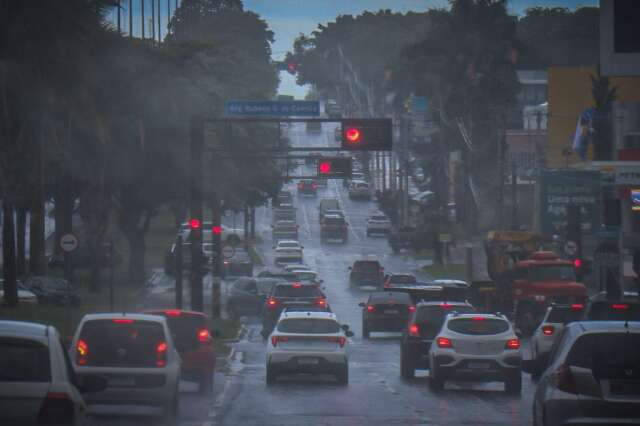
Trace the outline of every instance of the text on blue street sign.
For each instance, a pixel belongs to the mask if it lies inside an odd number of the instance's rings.
[[[225,104],[225,115],[230,116],[320,116],[320,106],[318,101],[227,101]]]

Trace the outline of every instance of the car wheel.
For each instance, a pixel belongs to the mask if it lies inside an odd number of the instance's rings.
[[[440,391],[444,389],[444,385],[445,381],[443,377],[441,377],[441,373],[439,373],[437,367],[436,369],[435,365],[431,367],[430,372],[430,386],[432,390],[436,391]]]
[[[349,368],[347,363],[345,363],[345,364],[341,369],[340,373],[338,375],[338,382],[343,385],[347,385],[349,382]]]
[[[199,384],[199,392],[202,394],[211,394],[213,391],[213,386],[214,382],[213,377],[213,373],[211,372],[206,372],[200,377]]]
[[[273,369],[269,364],[267,364],[266,371],[266,383],[267,385],[271,385],[275,383],[277,377],[274,370]]]
[[[407,380],[413,379],[415,376],[415,368],[412,362],[402,350],[401,352],[400,368],[401,370],[401,377]]]
[[[369,327],[367,322],[365,321],[363,321],[362,330],[362,335],[364,339],[369,339],[370,335]]]
[[[505,391],[510,394],[520,394],[522,387],[522,372],[518,369],[517,371],[510,373],[509,372],[505,381]]]

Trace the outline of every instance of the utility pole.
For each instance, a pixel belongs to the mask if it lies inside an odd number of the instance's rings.
[[[512,164],[511,182],[512,184],[512,214],[511,229],[514,231],[518,229],[518,221],[517,212],[518,208],[517,203],[518,205],[517,194],[517,170],[515,160]]]
[[[129,0],[129,38],[132,38],[133,36],[133,28],[132,23],[133,25],[133,10],[132,1],[134,0]]]
[[[211,195],[212,229],[212,261],[211,265],[212,279],[212,289],[211,312],[212,318],[221,318],[221,282],[222,260],[222,249],[221,232],[219,232],[221,228],[221,218],[222,210],[220,196],[214,191]],[[216,170],[215,159],[213,155],[213,170]],[[247,237],[245,233],[245,239]]]
[[[505,178],[504,167],[504,121],[502,115],[497,118],[500,123],[498,127],[496,136],[497,144],[497,165],[499,184],[497,198],[497,229],[502,229],[504,226],[504,182]]]
[[[121,35],[121,7],[120,0],[117,0],[116,6],[117,8],[117,30],[119,35]]]
[[[140,0],[141,2],[141,39],[144,39],[145,37],[145,7],[144,0]]]
[[[156,16],[155,5],[155,0],[151,0],[151,27],[151,38],[155,43],[155,20]]]
[[[203,168],[202,159],[204,140],[204,120],[200,117],[195,116],[191,118],[190,140],[190,168],[191,172],[190,191],[190,204],[191,220],[196,220],[200,222],[197,227],[192,227],[190,234],[191,252],[191,268],[190,279],[191,309],[202,313],[203,307],[202,256],[202,233],[203,215],[202,182]]]
[[[158,29],[158,43],[161,43],[161,5],[160,0],[157,0],[158,17],[157,18],[158,26],[157,31]]]
[[[182,309],[183,305],[183,255],[182,251],[183,247],[183,240],[181,234],[177,238],[175,249],[175,309]]]

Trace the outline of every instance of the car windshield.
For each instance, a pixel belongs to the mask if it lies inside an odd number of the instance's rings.
[[[279,285],[275,287],[273,294],[274,297],[286,297],[284,298],[293,297],[293,298],[300,297],[306,298],[313,297],[320,297],[323,295],[320,291],[316,286],[310,285],[303,285],[299,286],[293,285]]]
[[[571,265],[548,265],[544,266],[535,266],[530,269],[530,281],[551,281],[555,280],[562,281],[576,281],[575,268]]]
[[[302,334],[334,334],[340,331],[340,324],[334,320],[326,319],[304,318],[297,318],[295,319],[284,319],[279,322],[277,328],[278,331],[283,333]]]
[[[448,329],[457,333],[477,336],[482,335],[494,335],[502,333],[509,330],[509,324],[507,321],[500,319],[496,319],[484,317],[473,317],[471,318],[465,318],[453,319],[447,322],[447,327]]]
[[[316,274],[312,272],[298,271],[294,271],[294,272],[298,277],[301,281],[312,281],[316,279]]]
[[[0,337],[0,383],[13,382],[50,382],[51,378],[49,348],[43,344],[36,341],[21,338],[7,337]]]
[[[354,263],[352,270],[354,271],[361,272],[373,272],[378,273],[380,268],[380,264],[376,261],[359,261]]]
[[[278,244],[278,247],[283,248],[299,248],[299,244],[294,242],[282,242]]]
[[[167,341],[161,323],[148,321],[123,318],[116,319],[94,320],[87,321],[83,324],[79,339],[83,341],[86,346],[87,358],[85,365],[89,366],[122,367],[156,367],[158,345]]]

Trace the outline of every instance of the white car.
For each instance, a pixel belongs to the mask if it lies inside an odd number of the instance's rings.
[[[311,270],[311,269],[308,265],[299,263],[290,263],[292,264],[288,264],[283,267],[284,271],[288,272],[304,270]]]
[[[26,288],[18,280],[17,284],[18,302],[26,304],[37,304],[38,300],[37,295],[32,292]],[[0,278],[0,304],[4,303],[4,280]]]
[[[96,375],[108,378],[106,390],[85,396],[89,414],[108,415],[136,415],[161,417],[170,424],[175,421],[179,398],[178,389],[181,370],[181,361],[165,318],[158,315],[118,313],[88,314],[83,317],[75,332],[70,351],[70,358],[76,373],[80,378]]]
[[[303,247],[298,241],[294,240],[280,240],[274,247],[274,260],[276,264],[281,263],[301,263],[303,259]]]
[[[324,281],[318,278],[317,272],[307,269],[294,269],[289,271],[297,275],[300,282],[318,285]]]
[[[554,342],[564,329],[568,323],[580,320],[584,313],[584,304],[572,304],[570,305],[553,305],[548,307],[545,315],[540,324],[531,337],[531,345],[532,359],[542,362],[546,362],[552,348]]]
[[[387,216],[380,212],[376,212],[369,217],[366,221],[366,235],[369,236],[377,234],[381,234],[385,235],[389,233],[392,227],[391,221]]]
[[[349,357],[347,348],[349,339],[353,334],[345,324],[341,326],[334,314],[329,312],[305,311],[286,311],[281,314],[275,327],[268,340],[266,359],[266,381],[268,385],[274,383],[279,375],[285,373],[295,374],[302,373],[330,374],[335,375],[341,384],[348,384],[349,376]]]
[[[244,229],[238,228],[231,228],[221,224],[221,241],[230,244],[235,245],[241,242],[245,237]],[[203,230],[203,241],[211,241],[212,237],[213,226],[212,222],[203,222],[201,226]],[[181,224],[178,232],[178,236],[182,236],[183,241],[187,241],[191,231],[190,223],[185,222]]]
[[[371,198],[371,189],[369,185],[366,181],[360,180],[353,180],[349,186],[349,190],[348,192],[349,198],[354,199],[367,199],[367,200]]]
[[[0,321],[0,425],[22,425],[53,424],[78,426],[88,424],[86,416],[86,405],[80,392],[94,392],[105,388],[107,382],[99,377],[87,377],[81,384],[77,382],[74,373],[66,359],[65,349],[61,342],[61,337],[54,327],[35,323],[11,321]]]
[[[430,385],[436,390],[441,390],[447,380],[493,381],[505,381],[505,391],[518,394],[521,390],[521,361],[520,342],[507,318],[501,315],[487,314],[458,314],[454,313],[447,316],[429,351],[430,373]]]

